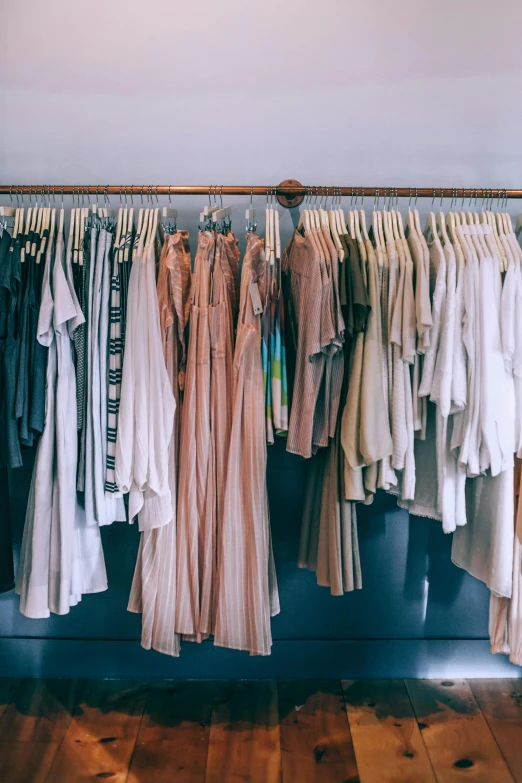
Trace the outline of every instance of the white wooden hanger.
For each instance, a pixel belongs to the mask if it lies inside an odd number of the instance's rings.
[[[340,194],[334,186],[334,192],[335,208],[333,202],[330,212],[332,227],[332,236],[334,236],[334,242],[338,252],[339,258],[341,262],[344,260],[344,247],[339,237],[344,233],[342,222],[345,216],[341,217],[342,212],[339,207],[341,200]]]
[[[422,234],[422,230],[420,222],[419,211],[415,208],[413,211],[414,220],[415,226],[416,231],[419,236]]]
[[[32,247],[34,235],[39,215],[39,207],[36,205],[33,209],[32,217],[31,222],[28,240],[26,244],[26,253],[31,255],[32,251]]]
[[[59,223],[58,235],[63,235],[64,230],[65,214],[65,210],[63,206],[63,204],[60,210]]]
[[[409,237],[410,234],[417,235],[417,230],[416,223],[413,210],[409,209],[406,216],[406,231]]]
[[[270,212],[270,265],[274,267],[275,259],[275,211],[271,203]]]
[[[20,221],[20,213],[21,211],[19,207],[15,208],[15,217],[13,233],[13,237],[15,240],[18,234],[18,229]]]
[[[356,208],[353,212],[354,216],[354,223],[355,235],[357,242],[362,243],[363,239],[361,234],[360,219],[360,213]]]
[[[280,238],[279,217],[279,212],[277,208],[274,210],[275,214],[275,247],[276,259],[279,261],[281,258],[281,242]]]
[[[119,234],[117,230],[117,238],[116,235],[114,244],[117,249],[116,254],[116,259],[119,263],[123,263],[124,253],[124,246],[127,230],[127,223],[128,209],[126,203],[124,207],[120,206],[118,219],[119,227]]]
[[[132,199],[132,190],[131,193],[131,206],[129,210],[128,216],[127,227],[127,231],[125,239],[124,258],[125,263],[129,261],[131,254],[131,245],[133,237],[134,217],[134,209]],[[170,210],[168,211],[176,212],[176,216],[170,215],[167,217],[177,217],[177,210]]]
[[[444,243],[450,245],[448,244],[452,244],[448,235],[445,217],[444,213],[441,210],[438,214],[438,223],[440,228],[440,232]]]
[[[328,217],[329,227],[333,242],[337,252],[340,261],[342,262],[344,256],[344,252],[339,235],[339,217],[337,212],[334,208],[332,203],[331,208],[328,213]]]
[[[68,244],[71,243],[71,248],[74,241],[75,231],[76,208],[72,206],[70,213],[69,233],[68,238]],[[74,261],[74,253],[73,251],[73,263]],[[63,206],[62,208],[62,214],[63,212]]]
[[[377,215],[377,223],[379,235],[379,241],[380,247],[383,252],[385,251],[385,239],[383,229],[383,212],[378,210]]]
[[[380,237],[378,223],[378,215],[379,215],[378,211],[374,209],[372,213],[372,226],[373,242],[376,248],[380,249],[381,245],[380,244]]]
[[[78,206],[75,210],[75,231],[74,235],[73,256],[73,262],[78,264],[79,256],[80,228],[81,220],[81,210]]]
[[[393,236],[391,222],[391,215],[390,211],[383,211],[383,225],[386,242],[390,244],[393,243]]]
[[[54,206],[51,211],[49,234],[48,242],[49,240],[49,246],[51,246],[53,242],[54,238],[56,223],[56,209]],[[63,224],[62,229],[63,231]]]
[[[36,250],[36,256],[35,260],[38,265],[40,262],[41,256],[45,248],[46,240],[45,232],[48,227],[48,214],[51,210],[45,206],[42,210],[42,216],[40,229],[39,236],[40,234],[39,245]]]
[[[360,209],[359,212],[361,230],[361,234],[364,242],[369,241],[369,237],[366,222],[366,218],[364,209]]]
[[[84,263],[84,244],[86,223],[88,219],[89,215],[89,207],[83,207],[81,211],[81,219],[80,236],[79,259],[79,263],[82,267]]]
[[[337,211],[338,219],[338,225],[339,235],[343,235],[348,233],[341,201],[341,196],[339,192],[339,203]]]
[[[438,234],[436,216],[434,212],[430,211],[427,216],[425,229],[424,231],[424,235],[427,240],[431,237],[433,241],[438,240]]]
[[[308,208],[308,202],[309,192],[307,192],[303,201],[298,223],[298,227],[304,227],[305,231],[309,231],[311,226],[310,218]]]
[[[268,196],[267,199],[267,205],[265,209],[265,256],[268,263],[272,266],[271,251],[271,218],[270,209],[268,205]]]
[[[157,206],[156,208],[152,207],[149,212],[149,216],[148,231],[144,245],[144,250],[146,250],[150,247],[151,243],[154,243],[156,238],[156,233],[159,220],[159,209]],[[144,251],[143,258],[144,264],[147,260],[147,255]]]

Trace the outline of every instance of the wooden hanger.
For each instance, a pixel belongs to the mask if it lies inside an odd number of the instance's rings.
[[[393,234],[391,222],[391,213],[388,211],[383,211],[383,223],[385,239],[387,244],[393,244]]]
[[[275,223],[276,253],[276,257],[279,261],[281,257],[281,242],[280,237],[279,216],[279,212],[276,208],[275,213]]]
[[[378,250],[380,247],[380,239],[378,225],[378,213],[375,208],[372,213],[372,224],[371,226],[373,243]]]
[[[377,223],[379,235],[380,248],[384,254],[385,251],[385,240],[383,230],[383,212],[378,210],[377,217]]]
[[[270,235],[269,233],[270,241],[270,265],[273,266],[275,261],[275,216],[273,206],[270,209]]]
[[[69,228],[68,243],[71,243],[71,247],[74,240],[75,231],[75,227],[76,209],[72,208],[70,212],[70,219]],[[75,261],[74,256],[74,249],[73,252],[73,262]],[[62,207],[62,213],[64,211]]]
[[[429,239],[430,235],[433,241],[438,241],[438,235],[436,217],[434,212],[430,211],[428,214],[426,222],[426,226],[424,232],[425,239]]]
[[[443,212],[438,212],[438,223],[440,228],[440,232],[443,240],[445,244],[452,244],[449,237],[447,232],[445,216]]]
[[[358,210],[359,214],[361,231],[361,235],[364,242],[368,241],[369,237],[367,228],[365,212],[363,208]]]
[[[128,262],[130,258],[132,250],[133,232],[134,225],[133,221],[134,217],[134,208],[130,207],[127,225],[127,237],[125,247],[124,261]],[[172,210],[172,212],[176,212],[176,218],[177,216],[177,210]]]

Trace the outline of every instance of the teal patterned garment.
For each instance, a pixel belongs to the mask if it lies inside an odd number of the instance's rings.
[[[271,340],[271,316],[272,310],[270,297],[268,294],[265,308],[262,319],[262,331],[261,352],[263,373],[265,397],[266,440],[271,446],[274,442],[274,432],[272,420],[272,403],[271,360],[270,356]]]
[[[271,352],[270,356],[272,393],[271,398],[273,424],[275,428],[276,435],[286,438],[288,430],[288,391],[286,365],[286,353],[284,329],[284,304],[282,291],[280,288],[278,296],[271,299],[271,309],[272,313],[271,324]]]
[[[288,389],[286,357],[284,309],[283,293],[281,287],[276,291],[275,281],[273,278],[267,297],[262,323],[262,334],[261,349],[265,396],[266,439],[269,445],[274,444],[274,436],[286,437],[288,430],[289,411],[288,406]],[[273,274],[275,267],[271,267]],[[274,276],[279,276],[277,271]]]

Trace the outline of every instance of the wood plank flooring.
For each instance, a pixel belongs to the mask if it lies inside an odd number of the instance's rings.
[[[218,681],[14,680],[0,679],[0,783],[144,783],[425,783],[456,783],[466,780],[482,783],[522,782],[522,680],[489,680],[239,681]]]

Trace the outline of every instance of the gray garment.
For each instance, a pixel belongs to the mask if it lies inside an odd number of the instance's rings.
[[[30,405],[29,412],[29,426],[34,436],[38,436],[43,432],[45,420],[45,381],[48,349],[37,340],[37,330],[41,298],[42,282],[46,261],[46,256],[42,256],[40,262],[35,268],[32,294],[30,299],[29,314],[29,336],[31,351],[29,386]]]
[[[0,243],[0,285],[3,289],[2,293],[5,297],[5,330],[1,340],[0,357],[3,361],[0,406],[0,464],[11,468],[23,466],[18,430],[18,424],[15,413],[17,374],[19,350],[18,331],[18,317],[21,277],[20,246],[18,242],[13,243],[11,251],[11,236],[4,230]]]
[[[77,475],[77,490],[85,492],[87,423],[89,416],[89,393],[90,383],[89,356],[89,347],[91,336],[91,322],[92,316],[91,307],[94,283],[94,271],[96,259],[98,228],[94,225],[90,232],[90,249],[88,261],[84,253],[86,264],[84,291],[84,300],[82,310],[85,319],[84,330],[85,344],[82,401],[82,427],[80,439]],[[67,248],[67,254],[72,253],[72,238],[70,236]]]
[[[511,598],[512,588],[514,534],[514,469],[511,467],[496,476],[487,475],[466,480],[466,498],[467,524],[459,528],[453,533],[452,562],[485,583],[493,595]]]
[[[87,332],[86,327],[86,321],[78,326],[73,335],[75,354],[77,410],[77,428],[79,432],[83,429],[86,413],[85,409],[86,405],[85,373],[86,341]],[[87,287],[89,278],[91,235],[89,227],[85,232],[84,243],[83,264],[74,264],[74,272],[75,290],[84,318],[87,319],[88,292]]]

